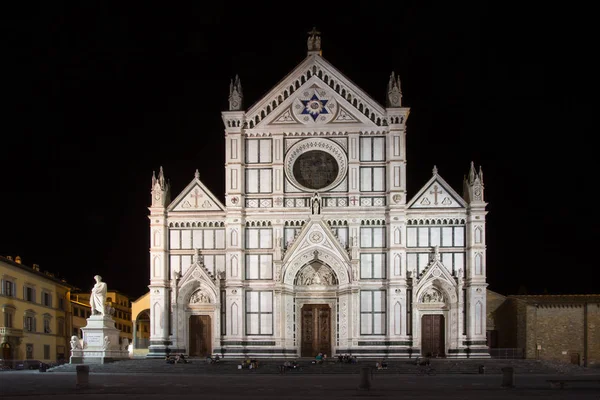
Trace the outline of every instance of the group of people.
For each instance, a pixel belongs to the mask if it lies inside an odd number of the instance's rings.
[[[288,370],[299,370],[301,369],[299,363],[296,361],[285,361],[280,367],[280,372],[284,373]]]
[[[312,363],[321,364],[322,364],[325,359],[327,358],[327,354],[326,354],[319,352],[315,357],[315,361]]]
[[[166,363],[170,364],[185,363],[191,363],[185,358],[185,354],[179,353],[173,356],[169,355],[165,356]]]
[[[338,362],[342,363],[355,364],[357,363],[357,357],[350,354],[340,354],[342,355],[338,355]]]
[[[254,369],[258,368],[258,361],[255,359],[251,359],[246,355],[241,365],[242,365],[242,368],[247,369]]]

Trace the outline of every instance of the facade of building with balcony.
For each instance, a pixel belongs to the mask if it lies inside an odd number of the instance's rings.
[[[1,313],[0,326],[0,359],[4,365],[10,365],[18,360],[38,360],[47,363],[68,358],[69,316],[69,292],[74,288],[63,280],[46,271],[41,271],[38,265],[27,266],[22,264],[20,257],[0,257],[0,309]]]

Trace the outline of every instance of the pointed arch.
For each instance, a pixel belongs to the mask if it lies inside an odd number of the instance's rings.
[[[394,335],[401,335],[401,329],[402,313],[402,309],[401,305],[399,301],[398,301],[394,304],[393,319]]]
[[[394,257],[394,275],[396,276],[400,276],[401,274],[401,258],[400,254],[396,254]]]
[[[481,253],[477,253],[475,256],[475,274],[477,275],[481,275],[482,273],[482,257]]]
[[[475,334],[479,335],[483,334],[482,332],[483,310],[483,306],[480,300],[475,305]]]
[[[480,244],[478,243],[482,243],[482,230],[480,227],[476,227],[475,230],[475,236],[474,234],[475,239],[475,243]]]
[[[161,245],[160,235],[160,231],[158,230],[154,230],[153,237],[153,247],[160,247]]]
[[[233,255],[231,256],[230,265],[230,276],[233,277],[238,277],[239,272],[238,259],[237,255]]]
[[[401,244],[401,233],[400,228],[396,228],[394,231],[394,244]]]
[[[152,335],[157,335],[160,331],[163,325],[162,320],[162,314],[160,305],[157,301],[153,306],[152,313],[152,322],[153,320],[151,336]]]
[[[231,327],[231,335],[237,335],[239,334],[238,313],[238,306],[236,302],[234,302],[231,306],[231,313],[230,311],[231,317],[230,325]]]
[[[238,245],[238,234],[237,229],[232,229],[231,231],[230,238],[230,242],[232,247],[237,247]]]

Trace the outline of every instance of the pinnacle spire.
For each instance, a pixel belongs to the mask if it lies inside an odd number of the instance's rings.
[[[474,163],[472,160],[471,162],[469,174],[469,183],[473,183],[475,179],[476,175],[475,166],[474,168]]]
[[[432,171],[433,175],[437,175],[438,174],[438,170],[436,166],[434,165],[433,169]]]
[[[400,77],[395,75],[396,74],[392,71],[388,82],[386,102],[387,107],[392,108],[397,108],[402,106],[401,104],[402,94],[401,90]]]
[[[235,79],[230,80],[229,104],[229,111],[238,111],[242,109],[243,103],[243,94],[242,90],[241,81],[238,75],[236,73]]]

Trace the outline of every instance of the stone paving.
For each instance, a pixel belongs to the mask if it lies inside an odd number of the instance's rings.
[[[600,399],[600,370],[569,366],[557,368],[555,364],[530,360],[458,360],[462,369],[456,370],[452,360],[432,360],[432,366],[442,372],[432,376],[417,376],[416,366],[407,364],[408,360],[390,361],[387,370],[373,370],[374,360],[359,360],[359,364],[336,364],[312,365],[309,360],[303,360],[303,370],[283,374],[279,374],[279,360],[264,360],[257,370],[237,370],[238,360],[226,360],[218,365],[208,364],[202,359],[193,360],[191,364],[167,364],[162,360],[139,359],[100,365],[90,365],[87,387],[77,387],[76,365],[64,365],[46,371],[0,371],[0,396],[2,400],[23,399],[28,397],[93,400],[100,399],[122,400],[135,398],[154,399],[280,399],[305,399],[317,396],[328,399],[377,398],[430,400],[429,399],[518,399],[541,398],[545,400],[562,399]],[[595,379],[595,381],[573,382],[563,389],[553,388],[547,380],[552,378],[575,379]],[[503,387],[505,376],[500,369],[510,366],[514,368],[513,387]],[[479,374],[478,365],[486,365],[485,374]],[[370,384],[368,390],[359,387],[365,380]],[[369,368],[368,373],[361,374],[361,368]]]

